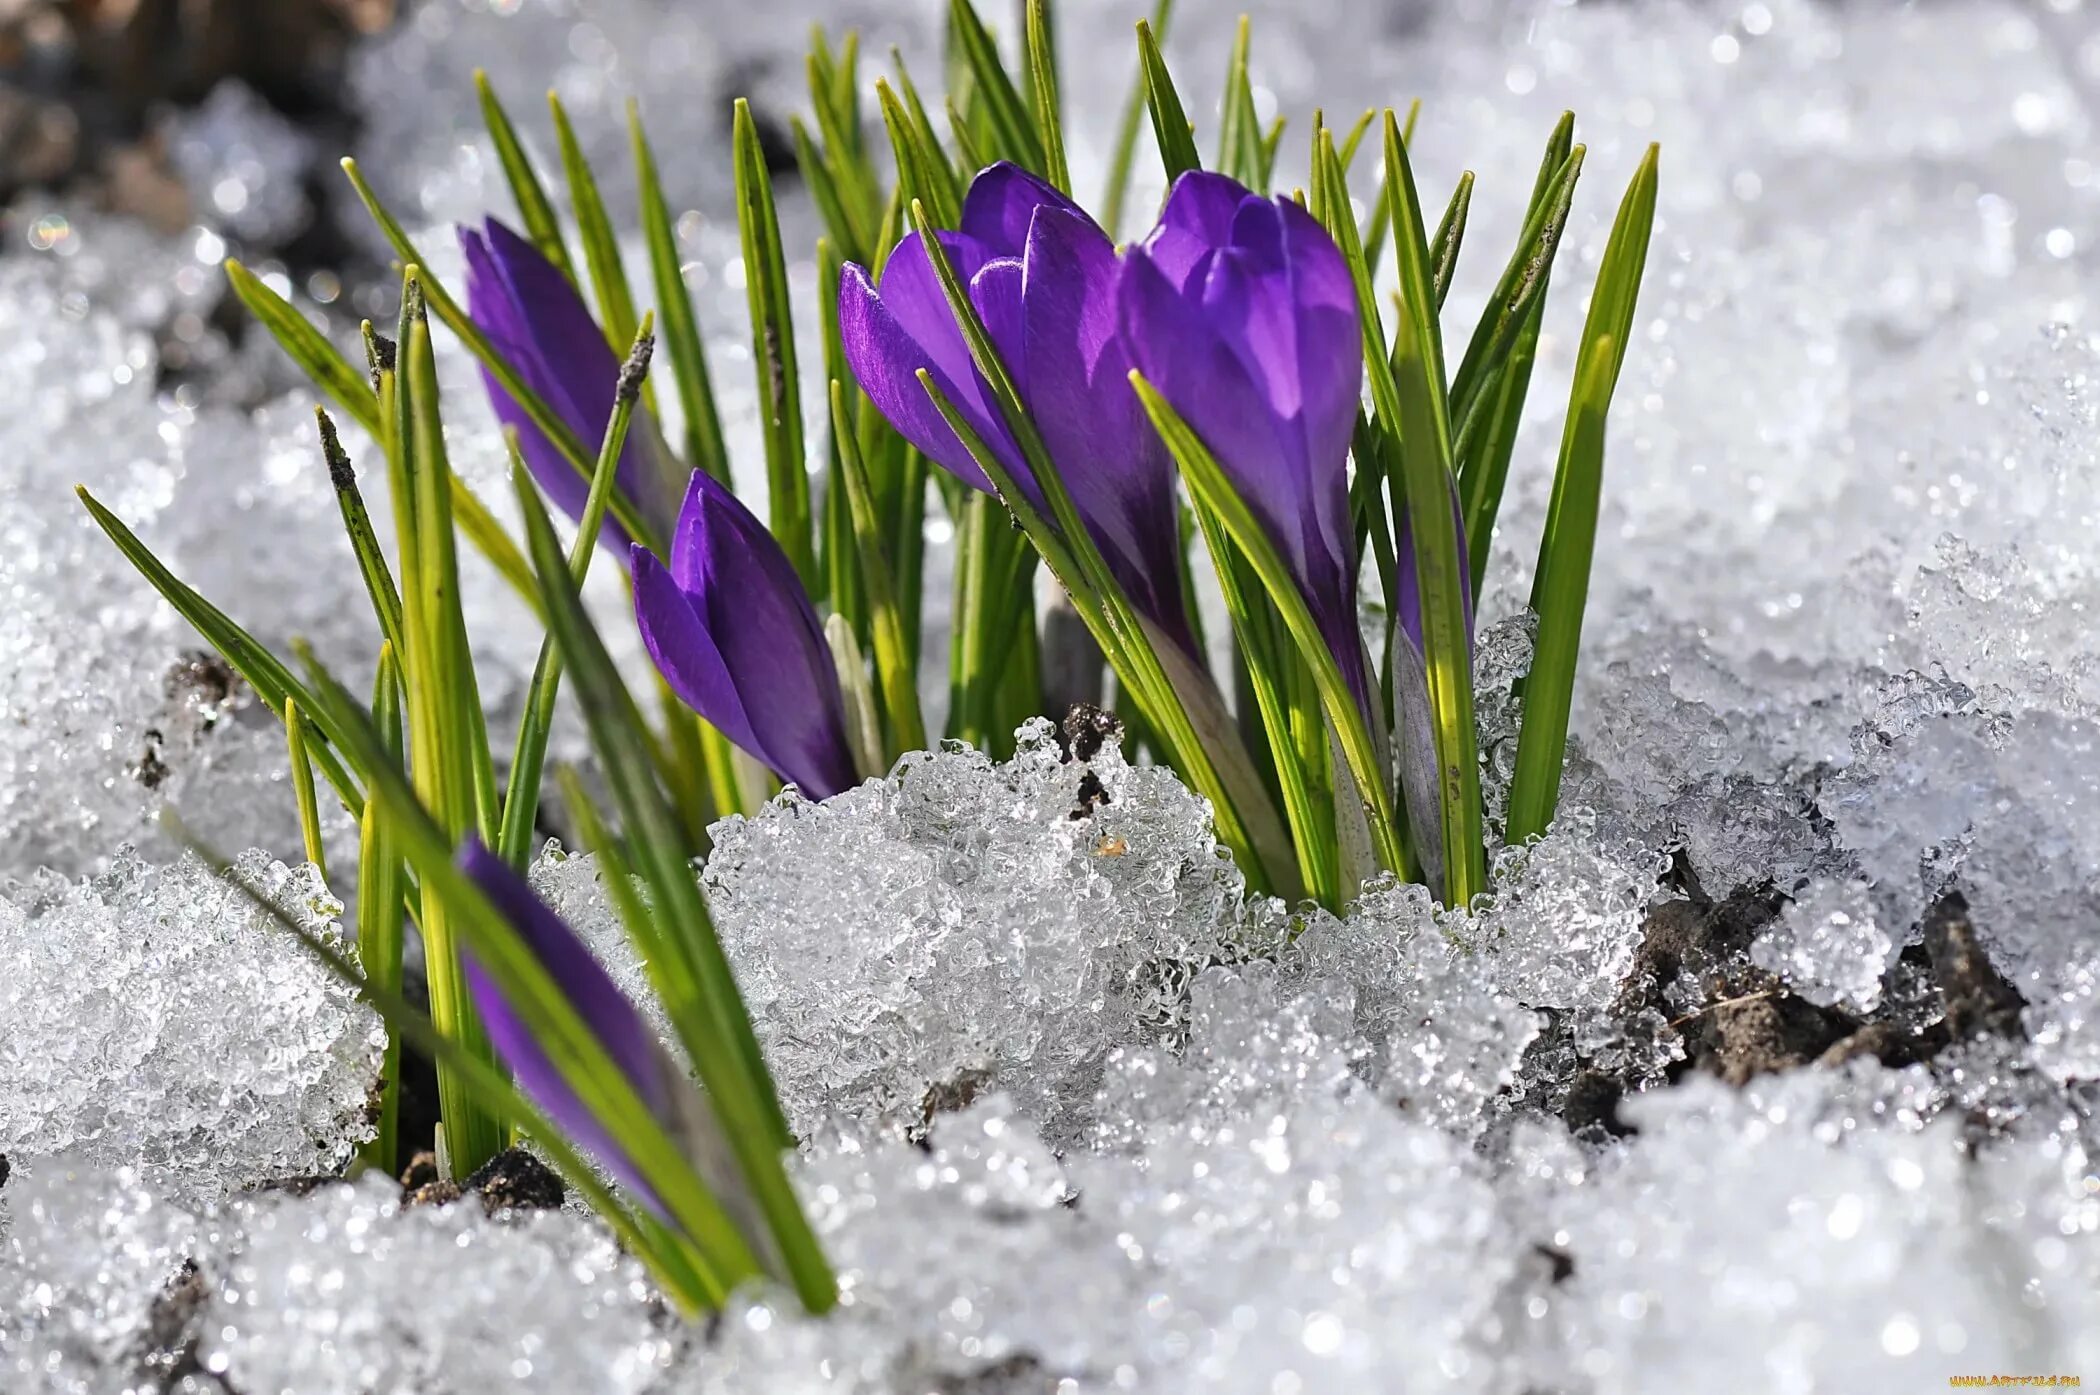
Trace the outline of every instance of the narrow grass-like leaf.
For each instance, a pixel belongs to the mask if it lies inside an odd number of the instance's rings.
[[[636,103],[628,106],[630,141],[638,179],[641,223],[649,253],[664,347],[678,392],[684,421],[684,462],[727,484],[730,479],[730,466],[699,328],[683,273],[675,228]]]
[[[309,757],[353,817],[362,816],[364,796],[333,748],[340,743],[306,688],[268,648],[170,571],[122,522],[80,485],[75,491],[96,524],[149,584],[241,675],[270,710],[282,720],[290,703],[296,702],[314,717],[329,745],[308,744]]]
[[[748,101],[739,98],[735,106],[733,139],[737,200],[769,490],[768,525],[806,586],[815,591],[821,583],[812,544],[811,506],[788,275],[769,175]]]
[[[295,699],[288,703],[284,723],[288,743],[290,768],[305,860],[316,867],[325,882],[327,873],[312,766],[308,753],[308,722]]]
[[[1250,18],[1243,14],[1239,19],[1220,106],[1220,126],[1214,168],[1250,187],[1259,188],[1262,162],[1262,132],[1254,103],[1248,69],[1251,35]]]
[[[958,190],[962,189],[980,165],[966,159],[951,162],[947,158],[928,110],[912,77],[901,50],[893,46],[891,50],[892,60],[897,77],[896,88],[901,97],[913,131],[933,162],[948,169]],[[966,123],[958,137],[958,150],[966,148],[962,143],[970,131]]]
[[[357,939],[359,960],[374,989],[398,996],[403,986],[404,916],[402,863],[391,841],[379,805],[368,802],[360,826],[357,891]],[[381,1069],[374,1138],[362,1153],[368,1164],[392,1176],[400,1165],[398,1127],[402,1080],[402,1033],[390,1025]],[[373,725],[391,758],[398,762],[402,749],[399,670],[394,646],[383,642],[378,659],[371,708]]]
[[[508,113],[496,95],[485,71],[477,68],[474,77],[480,109],[529,239],[543,256],[574,283],[576,279],[556,212],[524,149]]]
[[[1338,738],[1345,761],[1356,782],[1379,861],[1388,870],[1403,872],[1407,861],[1393,819],[1382,763],[1348,683],[1275,545],[1202,441],[1142,375],[1133,370],[1131,380],[1147,413],[1176,460],[1200,505],[1210,511],[1254,570],[1312,673],[1328,723]]]
[[[529,543],[555,638],[572,677],[607,781],[612,789],[650,894],[655,933],[649,968],[665,1008],[706,1088],[707,1098],[742,1177],[806,1309],[824,1312],[837,1300],[836,1282],[785,1175],[780,1154],[792,1141],[770,1076],[675,823],[649,765],[639,712],[589,620],[543,506],[523,471],[514,471]]]
[[[367,375],[356,368],[305,316],[236,260],[229,259],[223,264],[232,290],[307,377],[371,434],[378,433],[378,412]]]
[[[547,100],[559,147],[573,215],[577,222],[603,331],[615,352],[621,352],[633,339],[638,317],[618,242],[593,173],[558,95],[550,91]]]
[[[1044,177],[1062,192],[1071,193],[1071,176],[1065,153],[1058,68],[1048,0],[1027,0],[1025,11],[1025,55],[1031,90],[1034,123],[1041,141],[1044,157]]]
[[[1400,431],[1398,485],[1413,543],[1429,707],[1434,722],[1447,903],[1462,907],[1486,887],[1466,586],[1468,582],[1453,504],[1452,443],[1432,270],[1412,171],[1396,117],[1389,110],[1385,116],[1386,179],[1402,302],[1394,348],[1393,403],[1379,405],[1385,427]]]
[[[1450,383],[1453,427],[1463,435],[1489,377],[1498,371],[1532,307],[1543,300],[1555,254],[1566,226],[1586,152],[1575,146],[1549,171],[1544,168],[1520,241],[1489,299]],[[1555,141],[1550,143],[1546,159],[1554,159],[1563,127],[1556,128]]]
[[[230,260],[225,264],[230,283],[236,294],[319,389],[372,436],[383,439],[386,428],[370,375],[360,371],[298,311],[238,263]],[[513,541],[489,519],[456,475],[452,482],[454,507],[468,527],[469,539],[504,579],[514,586],[525,583],[521,595],[536,605],[527,571]]]
[[[1367,263],[1375,267],[1382,254],[1386,238],[1390,229],[1391,189],[1382,173],[1381,181],[1369,215],[1371,221],[1360,237]],[[1415,99],[1410,104],[1401,135],[1402,144],[1410,150],[1422,108],[1421,99]],[[1346,171],[1349,167],[1345,161],[1342,168]]]
[[[420,283],[430,311],[460,338],[474,356],[583,479],[590,479],[596,455],[542,397],[525,383],[515,367],[506,360],[438,280],[425,276]],[[340,163],[364,206],[405,266],[421,265],[422,259],[397,219],[386,209],[351,158]],[[624,491],[616,491],[611,511],[631,537],[663,556],[664,542]]]
[[[1579,350],[1577,375],[1530,603],[1540,620],[1532,666],[1522,685],[1523,713],[1507,823],[1507,840],[1516,844],[1543,833],[1556,812],[1577,657],[1594,547],[1604,458],[1606,417],[1630,338],[1654,220],[1660,151],[1650,146],[1622,202],[1600,266]]]
[[[1192,127],[1164,60],[1158,40],[1147,22],[1141,20],[1136,27],[1147,104],[1168,185],[1188,170],[1201,168],[1201,158],[1196,145]]]
[[[829,236],[839,245],[849,250],[849,260],[861,261],[864,257],[862,236],[849,212],[836,175],[799,116],[790,115],[790,131],[795,150],[797,169],[809,191]]]
[[[542,641],[518,730],[495,853],[521,872],[529,859],[542,783],[542,772],[561,679],[561,658],[549,636]],[[652,353],[653,317],[645,313],[623,367],[593,480],[570,550],[569,565],[577,586],[586,579],[602,528],[611,488]],[[514,437],[510,443],[514,469],[519,459]]]
[[[1034,172],[1048,176],[1045,151],[1031,111],[1006,70],[994,42],[970,0],[950,0],[951,29],[961,58],[973,78],[973,93],[997,137],[1001,154]]]
[[[1228,614],[1234,625],[1239,672],[1245,675],[1247,693],[1253,700],[1307,893],[1329,909],[1339,910],[1352,888],[1343,888],[1334,854],[1333,828],[1318,787],[1323,783],[1300,755],[1294,732],[1290,672],[1303,664],[1286,630],[1280,647],[1276,630],[1283,622],[1262,587],[1259,571],[1249,562],[1216,512],[1200,500],[1192,509],[1214,564]]]
[[[1146,108],[1146,82],[1144,69],[1141,63],[1134,75],[1119,118],[1112,150],[1110,167],[1101,204],[1101,225],[1113,241],[1118,237],[1132,174],[1138,133]],[[1166,41],[1174,0],[1157,0],[1149,24],[1161,44]]]
[[[822,147],[811,141],[798,120],[790,123],[797,142],[798,161],[814,192],[827,187],[837,212],[827,214],[834,236],[849,260],[866,261],[881,213],[882,199],[877,176],[865,154],[859,118],[857,35],[848,34],[843,59],[834,62],[820,35],[809,57],[809,88]]]
[[[1471,171],[1465,171],[1462,176],[1450,202],[1429,245],[1435,305],[1440,312],[1449,292],[1466,227],[1475,178]]]
[[[496,812],[485,726],[460,611],[457,563],[435,365],[418,273],[412,266],[404,275],[397,369],[392,387],[398,421],[391,435],[390,478],[402,564],[404,638],[402,672],[415,791],[451,845],[476,832],[493,841]],[[432,895],[427,873],[420,866],[423,894],[416,918],[423,935],[432,1021],[470,1055],[493,1061],[493,1053],[468,990],[448,904]],[[441,1122],[448,1161],[456,1176],[465,1177],[501,1150],[507,1140],[499,1122],[479,1107],[455,1073],[438,1071]],[[387,772],[367,771],[368,781]]]
[[[326,410],[317,405],[315,412],[320,442],[346,532],[350,540],[383,640],[399,649],[402,641],[400,596],[392,571],[374,530],[351,461]]]
[[[901,188],[909,197],[926,203],[942,228],[954,228],[960,221],[961,190],[945,157],[936,149],[929,149],[901,102],[885,80],[877,79],[877,96],[895,155]]]
[[[898,607],[872,488],[851,427],[844,419],[845,401],[843,385],[835,378],[831,385],[833,431],[838,444],[841,482],[849,505],[855,546],[859,555],[876,671],[890,740],[890,755],[926,748],[926,739],[917,688],[914,663]]]

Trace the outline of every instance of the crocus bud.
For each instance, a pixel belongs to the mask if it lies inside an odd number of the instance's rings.
[[[1128,357],[1205,443],[1282,555],[1361,706],[1370,711],[1368,669],[1357,627],[1356,560],[1345,467],[1361,390],[1362,350],[1354,283],[1345,259],[1324,229],[1290,199],[1265,199],[1224,176],[1192,170],[1178,178],[1155,230],[1125,255],[1116,290],[1116,317]]]
[[[824,799],[856,783],[856,765],[848,739],[840,684],[822,626],[789,560],[775,539],[732,492],[704,472],[693,472],[672,538],[668,566],[638,546],[631,551],[637,623],[650,656],[676,695],[730,740],[811,798]]]
[[[524,380],[595,455],[622,383],[622,365],[574,285],[526,239],[493,217],[479,230],[459,228],[467,264],[468,315]],[[669,453],[647,409],[636,409],[616,473],[617,486],[659,535],[667,534],[677,514],[685,470]],[[555,446],[486,368],[482,374],[497,418],[517,433],[520,452],[536,482],[554,504],[574,519],[581,517],[588,494],[588,480]],[[616,548],[631,540],[608,512],[603,540]]]

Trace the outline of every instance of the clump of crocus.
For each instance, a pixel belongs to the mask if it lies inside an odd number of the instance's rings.
[[[649,654],[675,693],[730,740],[811,798],[824,799],[856,783],[856,763],[846,732],[845,708],[837,668],[815,610],[784,551],[770,533],[727,487],[698,470],[692,476],[671,540],[668,566],[637,544],[631,551],[637,623]]]
[[[570,279],[528,240],[495,218],[488,218],[482,229],[458,229],[467,265],[466,288],[469,315],[532,392],[541,397],[588,449],[595,449],[612,414],[621,373],[621,362]],[[649,526],[666,535],[677,515],[686,468],[671,457],[646,409],[638,409],[617,468],[615,482]],[[581,517],[588,493],[588,481],[486,366],[482,375],[498,420],[516,432],[519,450],[535,480],[551,501],[573,519]],[[614,546],[630,540],[609,512],[603,537]]]
[[[1363,364],[1356,295],[1349,267],[1332,239],[1312,217],[1288,198],[1265,199],[1223,175],[1192,171],[1177,180],[1155,230],[1125,255],[1115,287],[1115,314],[1123,347],[1135,366],[1201,437],[1278,547],[1360,703],[1369,711],[1369,673],[1357,627],[1357,560],[1348,502],[1347,459],[1361,392]]]
[[[1047,182],[1007,162],[978,173],[964,201],[960,231],[941,234],[941,244],[963,282],[1083,520],[1112,571],[1139,610],[1185,648],[1193,649],[1183,593],[1172,463],[1126,379],[1132,360],[1115,331],[1116,251],[1110,238],[1089,215]],[[920,235],[912,232],[891,252],[877,285],[859,265],[847,265],[840,289],[840,326],[846,358],[863,389],[901,435],[958,478],[980,491],[992,489],[987,476],[932,401],[916,374],[923,369],[1040,509],[1041,493],[945,300]]]

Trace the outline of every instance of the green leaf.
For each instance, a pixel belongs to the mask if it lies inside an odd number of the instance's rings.
[[[1219,141],[1213,167],[1253,189],[1263,188],[1263,137],[1253,99],[1248,67],[1251,36],[1251,22],[1244,13],[1239,19],[1220,107]]]
[[[476,832],[492,843],[496,816],[492,762],[460,606],[458,575],[435,365],[418,273],[412,266],[404,276],[398,369],[393,382],[398,424],[391,436],[390,479],[402,560],[404,639],[402,674],[415,790],[451,845]],[[472,1057],[495,1059],[467,986],[448,904],[433,895],[425,872],[417,918],[423,937],[433,1023]],[[453,1175],[464,1178],[508,1142],[499,1121],[478,1105],[457,1075],[438,1071],[441,1122]],[[386,773],[367,770],[368,782]]]
[[[621,352],[633,340],[638,320],[630,286],[616,236],[593,173],[558,95],[550,90],[546,98],[555,129],[574,217],[578,225],[603,333],[614,352]]]
[[[1377,403],[1383,429],[1399,431],[1398,486],[1411,534],[1422,621],[1428,702],[1435,727],[1446,903],[1462,907],[1486,887],[1466,586],[1454,508],[1453,450],[1432,271],[1414,180],[1396,117],[1389,110],[1385,117],[1386,179],[1402,302],[1387,401]]]
[[[121,521],[80,485],[75,491],[95,523],[149,584],[246,680],[260,699],[282,720],[293,701],[314,717],[327,745],[308,744],[309,756],[353,818],[362,816],[364,796],[337,756],[338,734],[331,729],[309,691],[271,651],[192,588],[178,579]]]
[[[1134,76],[1119,117],[1108,176],[1101,204],[1101,224],[1112,240],[1117,240],[1131,179],[1138,131],[1146,109],[1146,83],[1144,70],[1141,63]],[[1174,0],[1157,0],[1149,24],[1161,44],[1166,40]]]
[[[831,382],[833,434],[838,446],[841,483],[849,506],[855,547],[859,555],[863,588],[868,601],[869,625],[883,712],[890,734],[890,756],[927,747],[917,688],[914,662],[897,605],[873,491],[850,424],[845,419],[845,395],[840,381]]]
[[[223,264],[232,290],[302,371],[370,434],[379,435],[379,414],[368,376],[360,371],[303,315],[237,261],[229,259]]]
[[[374,530],[350,459],[326,410],[317,405],[315,412],[320,442],[339,507],[383,640],[399,649],[402,643],[401,603],[393,574]]]
[[[1003,65],[994,42],[970,0],[951,0],[951,29],[961,57],[974,81],[973,96],[980,101],[1003,155],[1035,173],[1047,175],[1047,160],[1041,138],[1030,110]]]
[[[528,236],[540,253],[574,283],[576,279],[555,210],[528,158],[514,126],[495,93],[485,70],[475,69],[474,80],[484,123],[487,127]]]
[[[683,412],[685,461],[726,484],[731,481],[729,460],[698,325],[684,277],[673,222],[636,104],[630,102],[628,110],[630,137],[639,186],[640,219],[649,252],[664,345]]]
[[[929,149],[906,110],[886,81],[878,78],[876,93],[898,166],[901,188],[910,197],[928,204],[944,229],[959,225],[962,192],[945,157],[936,149]]]
[[[1043,146],[1045,179],[1061,191],[1071,194],[1072,184],[1064,146],[1058,68],[1048,0],[1027,0],[1025,7],[1026,68],[1030,78],[1033,118]]]
[[[441,1066],[462,1075],[483,1108],[530,1133],[570,1184],[607,1221],[626,1248],[638,1255],[661,1285],[689,1311],[713,1310],[727,1298],[728,1287],[690,1240],[618,1200],[599,1178],[595,1169],[539,1109],[493,1065],[464,1053],[403,996],[397,983],[388,983],[344,954],[333,937],[310,930],[244,880],[229,861],[202,843],[171,812],[163,819],[173,835],[323,963],[328,970],[367,1001],[388,1027],[391,1040],[409,1042]]]
[[[1448,295],[1466,226],[1475,178],[1470,170],[1463,175],[1429,246],[1435,305],[1440,312]]]
[[[403,985],[404,915],[404,876],[402,864],[388,837],[385,821],[376,803],[366,805],[360,828],[357,892],[357,939],[359,960],[374,989],[399,996]],[[375,1137],[362,1153],[368,1164],[391,1176],[400,1168],[398,1128],[402,1067],[402,1034],[390,1025],[381,1071]],[[373,724],[390,756],[398,762],[402,747],[399,670],[392,644],[381,644],[371,707]]]
[[[843,56],[834,61],[820,31],[809,56],[809,89],[823,150],[810,141],[799,120],[790,122],[797,142],[798,161],[814,192],[827,187],[836,210],[826,215],[834,237],[849,260],[866,262],[882,211],[881,181],[867,157],[860,126],[857,35],[847,34]]]
[[[1499,371],[1531,308],[1542,303],[1556,251],[1565,229],[1584,158],[1583,148],[1574,146],[1551,171],[1541,170],[1542,182],[1530,210],[1520,241],[1489,299],[1451,383],[1452,421],[1463,435],[1489,377]],[[1547,159],[1553,159],[1561,129],[1556,128],[1556,141],[1549,147]]]
[[[1540,626],[1532,666],[1522,685],[1523,713],[1506,834],[1513,845],[1543,833],[1556,812],[1582,622],[1594,550],[1606,439],[1606,417],[1630,338],[1653,225],[1658,183],[1659,149],[1651,144],[1623,200],[1601,262],[1578,354],[1578,370],[1531,598]]]
[[[1393,822],[1381,761],[1350,687],[1276,546],[1203,442],[1150,383],[1134,370],[1130,377],[1144,408],[1173,455],[1200,506],[1212,514],[1253,569],[1312,674],[1326,719],[1338,738],[1345,761],[1356,782],[1379,862],[1390,871],[1403,871],[1406,857]]]
[[[526,523],[528,542],[552,629],[586,718],[605,779],[613,793],[649,892],[652,913],[648,969],[668,1015],[702,1081],[743,1181],[769,1228],[790,1280],[810,1312],[823,1312],[836,1301],[836,1282],[787,1180],[779,1153],[793,1142],[726,956],[721,948],[671,810],[655,781],[639,712],[586,614],[549,519],[526,474],[518,470],[515,481]]]
[[[1274,770],[1301,878],[1309,895],[1331,910],[1339,910],[1354,887],[1344,889],[1335,855],[1331,809],[1322,798],[1323,773],[1302,758],[1294,727],[1304,715],[1296,704],[1295,669],[1305,668],[1280,615],[1261,587],[1261,577],[1214,510],[1198,500],[1193,510],[1214,565],[1237,642],[1238,672],[1244,673]],[[1314,715],[1325,731],[1314,691]]]
[[[1141,20],[1137,26],[1141,70],[1144,78],[1147,103],[1167,182],[1170,186],[1184,172],[1202,167],[1191,126],[1164,60],[1159,43],[1147,22]]]
[[[291,773],[305,859],[318,869],[325,883],[327,874],[312,767],[308,754],[308,723],[295,699],[287,704],[285,721]]]
[[[738,209],[769,490],[769,526],[806,587],[814,591],[822,585],[812,545],[811,505],[788,277],[770,179],[747,100],[737,99],[733,135]]]

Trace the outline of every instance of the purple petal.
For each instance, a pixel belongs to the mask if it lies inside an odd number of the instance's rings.
[[[1234,220],[1242,203],[1264,201],[1241,185],[1224,175],[1200,171],[1187,171],[1176,180],[1163,209],[1159,223],[1143,244],[1148,257],[1177,289],[1186,289],[1198,264],[1206,253],[1229,242]]]
[[[826,798],[856,783],[855,766],[845,736],[843,700],[833,662],[815,611],[779,544],[731,491],[704,473],[694,473],[673,539],[669,571],[637,562],[635,576],[637,621],[652,656],[679,696],[739,745],[812,798]]]
[[[572,283],[526,239],[492,217],[481,231],[459,230],[467,261],[468,313],[522,378],[591,450],[601,441],[614,407],[620,363]],[[679,495],[677,472],[646,409],[637,409],[615,474],[619,486],[660,532],[667,532],[676,515]],[[499,421],[517,430],[521,454],[542,490],[572,519],[580,517],[588,494],[588,483],[485,368],[482,376]],[[625,531],[608,516],[604,538],[612,546],[626,541]]]
[[[648,654],[674,693],[691,709],[721,731],[733,743],[767,763],[734,682],[700,610],[654,555],[634,544],[631,561],[637,625]]]
[[[990,482],[933,404],[915,374],[925,368],[946,398],[1009,469],[1022,474],[1019,452],[990,398],[947,303],[919,235],[914,232],[899,244],[884,267],[879,286],[870,286],[864,269],[848,264],[840,288],[840,328],[846,359],[862,389],[901,435],[965,483],[989,492]],[[966,287],[991,258],[981,243],[958,234],[942,234],[942,244]]]
[[[533,893],[525,879],[472,836],[459,850],[458,864],[526,944],[651,1112],[661,1120],[670,1117],[674,1090],[684,1086],[665,1075],[665,1058],[645,1021],[571,928]],[[470,988],[494,1048],[522,1088],[572,1138],[661,1215],[661,1207],[630,1158],[576,1094],[486,973],[469,957],[463,961]]]
[[[1027,400],[1052,459],[1057,462],[1076,506],[1118,580],[1140,608],[1179,643],[1194,652],[1181,585],[1180,544],[1171,459],[1128,383],[1129,357],[1115,332],[1115,283],[1118,265],[1112,244],[1089,219],[1047,209],[1037,215],[1028,242],[1022,313]]]
[[[976,174],[965,198],[960,223],[962,233],[982,244],[992,256],[1020,257],[1027,242],[1035,213],[1045,207],[1093,222],[1077,205],[1045,180],[1011,162],[1000,161]]]
[[[1205,443],[1259,519],[1265,523],[1294,573],[1304,576],[1307,564],[1301,527],[1302,489],[1291,446],[1245,365],[1196,304],[1184,297],[1141,248],[1126,255],[1116,291],[1121,338],[1137,367]]]

